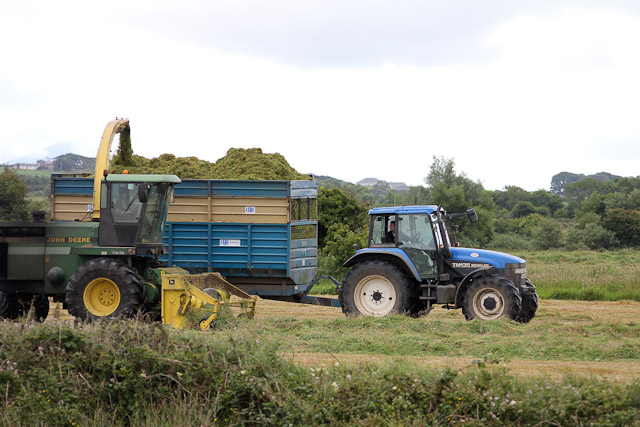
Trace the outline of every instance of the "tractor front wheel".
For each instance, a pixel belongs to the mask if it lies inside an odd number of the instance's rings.
[[[380,317],[396,313],[408,313],[413,310],[415,303],[415,295],[411,280],[402,271],[392,264],[381,261],[368,261],[357,265],[348,273],[343,282],[339,295],[343,313],[350,315],[363,315]]]
[[[505,317],[515,320],[521,308],[522,299],[518,290],[514,284],[505,278],[497,276],[486,276],[475,280],[467,287],[462,306],[464,314],[467,320],[477,319],[486,320],[493,320]]]
[[[142,279],[134,268],[118,260],[107,258],[99,258],[87,262],[78,268],[70,278],[67,288],[65,302],[70,314],[88,322],[102,318],[126,318],[135,315],[145,302],[145,294],[146,288]]]
[[[530,322],[535,315],[538,307],[538,295],[535,287],[529,279],[526,279],[526,287],[525,292],[522,296],[522,301],[521,310],[515,318],[516,321],[522,323],[526,323]]]

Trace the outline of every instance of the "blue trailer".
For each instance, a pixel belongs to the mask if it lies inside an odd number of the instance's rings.
[[[175,187],[175,202],[170,205],[164,230],[163,242],[166,252],[160,259],[169,265],[183,268],[192,273],[220,272],[233,284],[251,294],[263,297],[300,302],[312,286],[317,273],[318,232],[317,221],[317,180],[279,181],[197,180],[184,180]],[[90,220],[93,186],[92,178],[82,175],[53,175],[52,180],[52,220],[75,221]]]

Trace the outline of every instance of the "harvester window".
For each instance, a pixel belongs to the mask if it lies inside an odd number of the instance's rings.
[[[139,222],[141,210],[143,205],[138,198],[138,190],[136,184],[126,183],[113,183],[111,191],[111,210],[114,222],[117,223],[135,223]]]
[[[146,243],[162,241],[163,233],[163,220],[166,216],[167,203],[164,203],[169,191],[168,185],[161,184],[150,186],[146,210],[142,221],[142,225],[139,238],[140,243]]]

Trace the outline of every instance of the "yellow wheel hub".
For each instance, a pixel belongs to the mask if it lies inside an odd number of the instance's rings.
[[[115,312],[120,304],[120,293],[116,284],[109,279],[103,278],[97,278],[90,282],[85,289],[83,296],[85,306],[89,312],[96,316],[107,316]]]

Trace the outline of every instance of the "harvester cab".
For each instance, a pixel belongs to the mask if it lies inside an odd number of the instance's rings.
[[[345,314],[381,316],[394,313],[426,314],[438,303],[449,309],[461,308],[467,319],[477,318],[487,320],[508,317],[521,322],[529,322],[537,310],[537,294],[533,285],[526,276],[526,262],[521,258],[506,254],[487,250],[463,248],[456,241],[455,229],[460,227],[449,222],[453,219],[467,217],[471,223],[478,221],[477,213],[472,208],[462,213],[447,214],[440,206],[402,206],[374,208],[369,211],[371,220],[368,247],[360,250],[344,264],[351,268],[340,289],[340,301]]]
[[[174,184],[179,183],[180,179],[173,175],[135,175],[124,174],[120,175],[107,175],[101,183],[102,187],[100,205],[101,214],[99,220],[99,246],[134,247],[137,253],[157,256],[161,254],[162,248],[163,225],[166,217],[168,205],[172,198]]]

